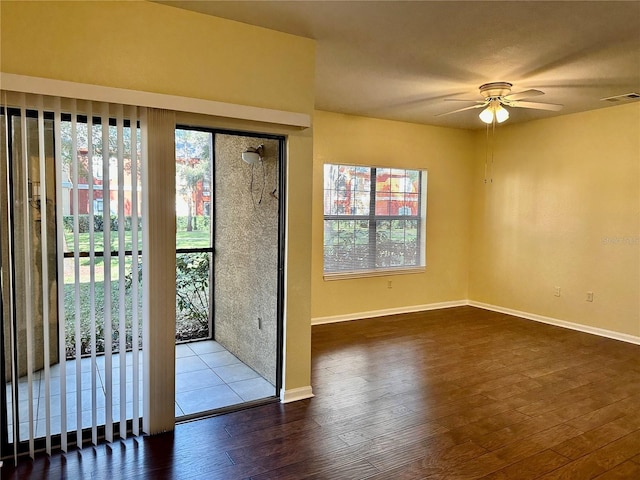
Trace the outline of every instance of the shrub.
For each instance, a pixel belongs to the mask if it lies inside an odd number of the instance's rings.
[[[193,230],[208,230],[210,226],[210,216],[192,216],[192,222]],[[186,216],[176,216],[176,227],[178,231],[186,231],[187,227],[188,217]]]
[[[210,253],[198,253],[180,254],[176,255],[176,340],[188,340],[208,336],[209,314],[209,263]]]

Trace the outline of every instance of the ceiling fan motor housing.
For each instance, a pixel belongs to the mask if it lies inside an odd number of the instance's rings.
[[[492,82],[484,84],[479,87],[480,93],[485,99],[495,98],[498,97],[502,97],[509,94],[511,91],[512,84],[507,82]]]

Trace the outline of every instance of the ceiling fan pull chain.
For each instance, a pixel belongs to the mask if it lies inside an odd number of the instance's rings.
[[[487,169],[489,150],[489,124],[486,124],[486,135],[485,150],[484,181],[485,185],[487,182]]]
[[[491,155],[490,176],[490,183],[493,183],[493,167],[494,161],[495,141],[496,121],[494,116],[493,127],[492,138]]]

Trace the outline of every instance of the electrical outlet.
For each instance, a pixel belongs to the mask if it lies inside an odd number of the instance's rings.
[[[258,329],[262,330],[262,318],[260,317],[258,317]]]
[[[561,288],[557,286],[555,287],[554,288],[554,296],[559,297],[561,296]]]
[[[591,291],[587,292],[586,299],[587,302],[593,302],[593,292],[589,292]]]

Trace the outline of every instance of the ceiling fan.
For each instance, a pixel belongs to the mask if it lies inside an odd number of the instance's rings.
[[[507,82],[493,82],[480,85],[479,90],[484,100],[445,99],[445,101],[458,101],[473,102],[477,104],[436,115],[437,116],[447,115],[473,109],[484,108],[479,117],[485,123],[490,124],[496,121],[500,124],[509,118],[509,112],[505,107],[513,107],[557,111],[562,109],[563,105],[555,104],[524,101],[529,98],[539,96],[545,94],[542,91],[533,89],[527,90],[521,92],[511,93],[512,84]]]

